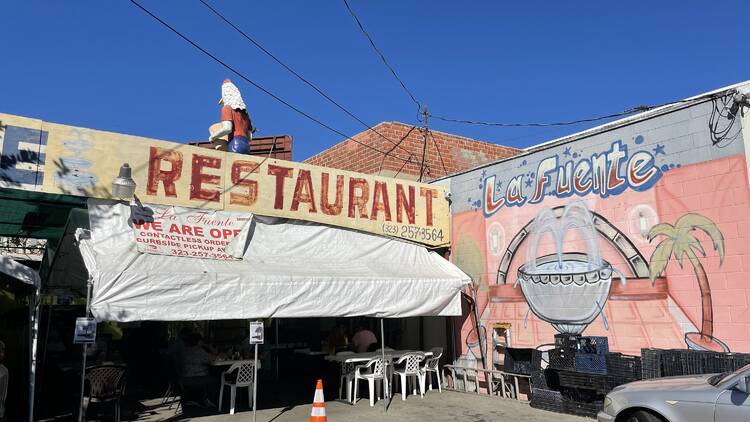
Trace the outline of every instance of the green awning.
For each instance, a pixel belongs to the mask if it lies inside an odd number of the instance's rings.
[[[0,188],[0,236],[37,238],[46,239],[51,243],[58,241],[64,233],[70,211],[74,208],[86,208],[86,198],[75,196],[37,192],[14,189]]]

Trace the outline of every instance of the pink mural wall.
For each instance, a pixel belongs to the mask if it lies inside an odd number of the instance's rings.
[[[530,310],[530,291],[522,291],[518,269],[529,261],[529,233],[535,220],[545,208],[556,210],[559,219],[564,206],[580,200],[593,218],[601,258],[628,279],[624,286],[613,273],[607,302],[601,308],[601,314],[585,326],[583,334],[608,336],[611,350],[638,355],[642,347],[675,348],[689,347],[749,352],[750,348],[750,218],[750,192],[742,135],[727,148],[717,148],[701,130],[710,110],[708,104],[659,122],[660,118],[596,137],[579,140],[572,144],[507,161],[450,180],[454,198],[465,203],[454,208],[452,260],[475,280],[480,322],[488,330],[487,351],[492,351],[492,324],[511,323],[512,347],[533,347],[552,342],[559,329]],[[559,179],[575,170],[582,158],[596,161],[596,151],[613,152],[612,142],[622,142],[623,157],[601,168],[608,173],[607,188],[583,190],[566,195]],[[467,316],[460,327],[462,353],[469,358],[479,358],[473,318]],[[569,230],[564,236],[562,252],[586,252],[585,231]],[[532,254],[541,257],[559,252],[553,236],[545,234]],[[637,187],[638,176],[653,175],[651,180]],[[648,160],[631,164],[640,152]],[[556,166],[545,164],[545,158],[554,157]],[[621,178],[626,186],[616,186]]]

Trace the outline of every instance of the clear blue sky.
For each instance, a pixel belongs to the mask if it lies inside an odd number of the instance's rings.
[[[514,122],[542,122],[584,118],[618,112],[638,104],[655,104],[689,96],[750,78],[750,57],[747,53],[749,1],[570,2],[550,1],[481,2],[349,0],[351,5],[409,88],[437,115],[469,119]],[[205,139],[208,126],[217,120],[221,81],[228,76],[238,83],[260,134],[292,134],[295,140],[294,160],[302,160],[342,140],[241,81],[177,37],[127,1],[18,1],[3,1],[0,31],[0,112],[41,118],[50,121],[177,141]],[[368,123],[387,121],[415,122],[415,107],[370,48],[341,1],[209,1],[245,31]],[[141,0],[141,3],[265,87],[346,134],[360,133],[363,127],[305,86],[216,18],[198,0],[170,1]],[[584,128],[580,126],[558,129],[505,129],[468,126],[436,122],[431,126],[435,129],[521,148]]]

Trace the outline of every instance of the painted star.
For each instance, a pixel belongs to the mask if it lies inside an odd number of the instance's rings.
[[[532,186],[532,182],[530,178],[527,178],[525,182],[525,186],[527,187],[531,187]]]
[[[660,154],[666,155],[665,150],[664,151],[665,146],[657,143],[655,148],[653,148],[654,155],[656,156]]]
[[[566,157],[571,155],[571,147],[569,146],[565,148],[563,152],[563,155],[566,156]]]

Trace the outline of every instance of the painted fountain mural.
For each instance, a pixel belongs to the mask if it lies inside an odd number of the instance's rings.
[[[532,312],[542,320],[550,323],[560,333],[581,334],[585,329],[600,314],[608,326],[603,310],[609,296],[614,274],[618,274],[622,283],[626,282],[624,276],[601,257],[598,242],[598,234],[595,228],[591,214],[582,201],[575,201],[562,208],[559,216],[552,208],[543,208],[532,224],[528,239],[528,261],[518,269],[518,276],[516,284],[520,284],[524,296]],[[565,238],[569,231],[578,231],[585,242],[587,249],[586,253],[565,251]],[[540,240],[548,234],[553,237],[556,253],[537,257]]]

